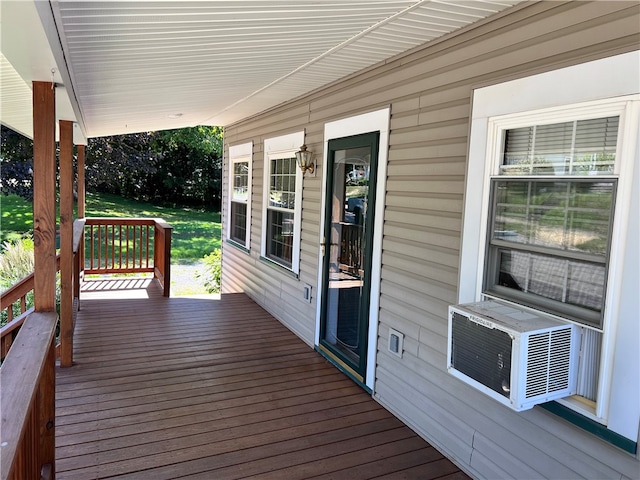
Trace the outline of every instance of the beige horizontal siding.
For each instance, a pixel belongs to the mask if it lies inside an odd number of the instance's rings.
[[[223,287],[246,292],[311,345],[315,324],[323,173],[324,123],[390,106],[391,111],[384,219],[378,351],[374,397],[477,478],[636,478],[639,460],[538,408],[517,414],[458,381],[446,372],[447,306],[456,302],[461,229],[472,90],[479,87],[638,49],[640,17],[639,2],[526,2],[502,14],[318,91],[225,129],[226,141],[232,144],[254,141],[251,252],[246,253],[225,244]],[[299,279],[259,259],[262,226],[263,139],[306,129],[305,142],[316,155],[317,173],[304,178],[300,272]],[[386,351],[390,327],[405,334],[405,351],[401,360]],[[302,302],[303,284],[313,285],[312,303]]]

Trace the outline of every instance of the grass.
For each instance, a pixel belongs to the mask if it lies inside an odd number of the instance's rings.
[[[109,217],[151,217],[162,218],[173,227],[172,238],[172,263],[183,264],[192,264],[200,261],[208,254],[220,247],[221,232],[220,213],[209,210],[182,207],[174,208],[163,207],[121,198],[113,195],[99,194],[87,194],[86,201],[86,211],[88,217],[104,216]]]
[[[221,230],[220,213],[209,210],[179,207],[169,208],[131,200],[105,194],[86,194],[86,212],[88,217],[155,217],[162,218],[173,227],[172,238],[172,262],[178,264],[192,264],[200,261],[208,254],[220,247]],[[33,216],[31,203],[15,195],[0,197],[0,242],[18,239],[33,229]]]
[[[86,194],[86,217],[146,217],[161,218],[173,227],[172,236],[172,295],[191,295],[207,293],[202,281],[194,280],[195,272],[201,272],[204,257],[220,247],[221,239],[220,213],[212,210],[179,207],[171,208],[131,200],[112,195],[102,194]],[[24,234],[33,230],[33,216],[31,203],[15,195],[2,196],[0,198],[0,244],[6,240],[15,241],[21,238]],[[194,270],[195,264],[200,265]]]
[[[31,203],[16,195],[0,195],[0,244],[8,240],[14,242],[20,239],[24,233],[31,231],[33,228],[33,208]]]

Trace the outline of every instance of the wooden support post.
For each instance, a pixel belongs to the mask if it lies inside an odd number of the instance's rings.
[[[77,214],[78,218],[85,218],[86,214],[86,196],[85,173],[85,145],[77,145]],[[83,277],[85,258],[85,249],[84,228],[83,228],[77,249],[76,256],[76,262],[77,268],[74,277],[75,280],[74,285],[74,297],[78,299],[78,311],[80,308],[80,282]]]
[[[60,323],[60,364],[63,368],[72,366],[73,360],[73,299],[74,295],[73,278],[74,274],[73,263],[73,182],[74,178],[73,171],[73,122],[63,120],[59,121],[60,131],[60,273],[61,288]]]
[[[56,216],[55,181],[55,92],[53,82],[37,82],[33,83],[33,172],[34,197],[33,203],[34,243],[34,306],[36,312],[49,312],[55,310],[56,260],[55,244],[56,230],[55,220]]]
[[[78,218],[85,218],[85,213],[86,190],[85,187],[85,145],[77,145],[77,192]]]

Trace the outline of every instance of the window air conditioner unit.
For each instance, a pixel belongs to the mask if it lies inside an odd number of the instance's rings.
[[[449,307],[447,367],[451,374],[507,406],[517,411],[529,409],[538,404],[576,394],[579,345],[579,330],[575,325],[558,321],[554,319],[493,301],[483,301]]]

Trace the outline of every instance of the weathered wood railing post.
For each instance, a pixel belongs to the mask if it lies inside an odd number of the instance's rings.
[[[170,297],[170,285],[171,277],[170,273],[171,259],[171,247],[172,227],[161,219],[155,219],[154,244],[154,276],[160,280],[164,290],[163,296]]]

